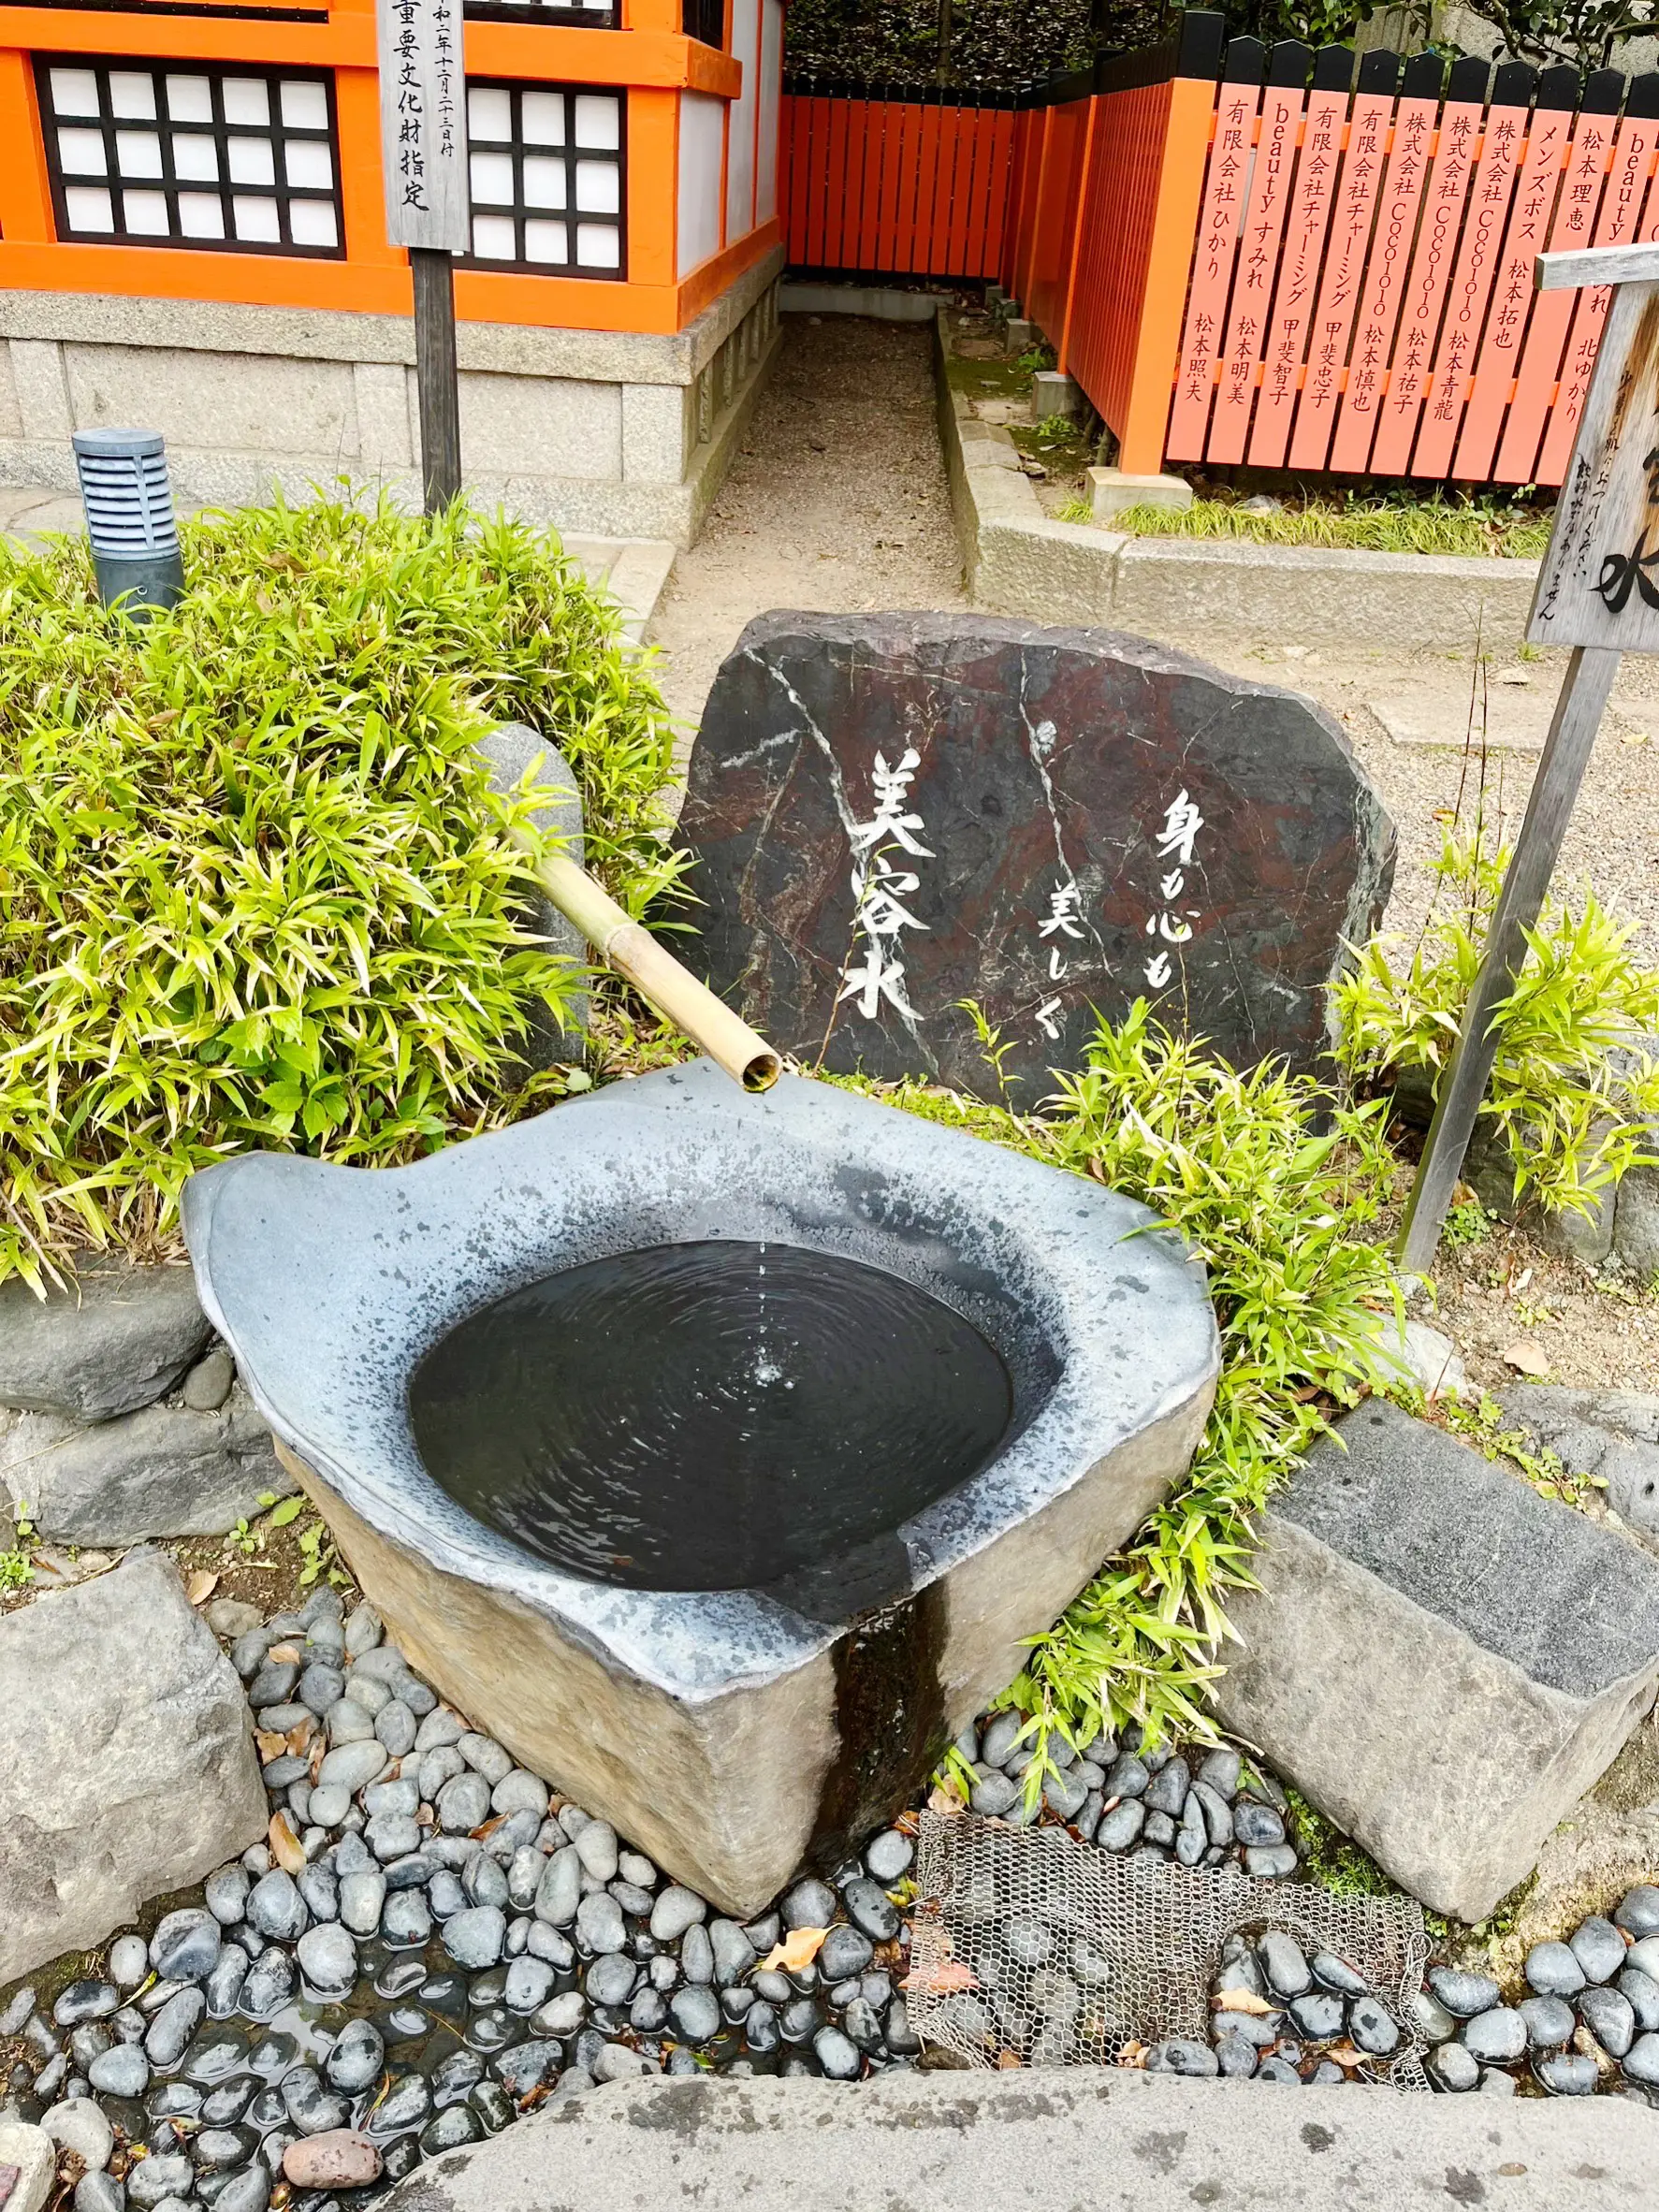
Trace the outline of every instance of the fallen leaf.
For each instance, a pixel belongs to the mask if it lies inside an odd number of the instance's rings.
[[[304,1655],[297,1644],[285,1642],[272,1646],[266,1655],[269,1661],[279,1663],[299,1663]]]
[[[1219,2011],[1223,2010],[1264,2016],[1277,2009],[1255,1992],[1244,1987],[1222,1989],[1212,1999],[1213,2009]]]
[[[281,1868],[292,1875],[303,1870],[307,1862],[305,1854],[285,1813],[278,1812],[271,1819],[269,1830],[269,1843],[273,1856]]]
[[[305,1754],[317,1724],[313,1717],[309,1715],[289,1731],[285,1739],[286,1750],[296,1755]]]
[[[255,1734],[255,1742],[260,1754],[262,1764],[271,1761],[284,1754],[288,1749],[286,1738],[281,1731],[258,1730]]]
[[[1144,2071],[1146,2051],[1143,2045],[1132,2040],[1122,2046],[1116,2063],[1119,2067]]]
[[[932,1790],[927,1800],[927,1811],[945,1817],[956,1817],[966,1810],[966,1802],[954,1790],[944,1785],[939,1785]]]
[[[981,1985],[968,1967],[961,1961],[947,1960],[936,1968],[913,1965],[901,1986],[923,1994],[941,1994],[977,1989]]]
[[[220,1579],[217,1573],[205,1570],[197,1570],[191,1575],[187,1586],[188,1602],[193,1606],[198,1606],[211,1596]]]
[[[1015,2070],[1021,2067],[1022,2061],[1016,2053],[1004,2047],[999,2053],[997,2062],[997,2070]]]
[[[1536,1378],[1547,1377],[1551,1371],[1550,1360],[1538,1346],[1526,1340],[1519,1340],[1505,1349],[1501,1355],[1505,1362],[1518,1373]]]
[[[1328,2047],[1325,2055],[1346,2070],[1354,2070],[1365,2064],[1364,2056],[1350,2043],[1346,2041]]]
[[[764,1971],[797,1972],[814,1960],[828,1933],[828,1928],[800,1928],[790,1931],[783,1941],[776,1944],[761,1964]]]

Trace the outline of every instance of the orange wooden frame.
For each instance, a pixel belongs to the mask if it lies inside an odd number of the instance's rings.
[[[411,314],[412,292],[406,255],[386,240],[373,0],[335,0],[311,22],[0,6],[0,142],[14,150],[0,166],[0,288]],[[335,78],[345,255],[337,260],[73,241],[56,239],[32,65],[38,51],[332,68]],[[625,87],[628,100],[627,206],[630,275],[625,283],[461,268],[455,276],[459,320],[661,334],[680,330],[779,242],[780,222],[768,220],[679,280],[677,274],[678,104],[682,90],[735,101],[743,86],[739,62],[679,33],[677,0],[625,0],[623,29],[471,22],[465,34],[470,74]]]

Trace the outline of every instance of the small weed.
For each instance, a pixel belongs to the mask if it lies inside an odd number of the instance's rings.
[[[1525,1301],[1517,1301],[1516,1315],[1521,1326],[1527,1329],[1535,1328],[1556,1317],[1554,1309],[1546,1300],[1535,1303]]]
[[[1302,1862],[1300,1875],[1339,1898],[1400,1897],[1401,1889],[1375,1863],[1361,1847],[1348,1839],[1293,1788],[1287,1788],[1293,1834]],[[1449,1934],[1449,1923],[1425,1908],[1424,1920],[1433,1944],[1443,1947]]]
[[[1491,1232],[1491,1219],[1477,1198],[1471,1197],[1454,1204],[1448,1215],[1442,1233],[1446,1243],[1455,1248],[1466,1248],[1483,1242]]]
[[[1091,501],[1085,496],[1081,494],[1071,494],[1062,502],[1057,511],[1056,518],[1064,522],[1078,524],[1090,523],[1093,518]]]
[[[1477,1405],[1455,1398],[1437,1399],[1431,1409],[1417,1403],[1412,1409],[1477,1446],[1491,1462],[1506,1461],[1542,1495],[1584,1510],[1598,1491],[1606,1490],[1606,1477],[1570,1470],[1556,1453],[1545,1447],[1535,1447],[1526,1430],[1515,1425],[1494,1399],[1483,1392]]]
[[[351,1579],[338,1563],[338,1557],[325,1523],[318,1518],[298,1533],[298,1543],[303,1560],[297,1581],[301,1589],[309,1589],[326,1570],[331,1583],[343,1587]]]
[[[21,1549],[0,1550],[0,1592],[8,1592],[25,1587],[33,1579],[34,1570],[28,1554]]]
[[[1052,347],[1043,342],[1040,342],[1026,349],[1017,358],[1013,365],[1026,371],[1046,371],[1055,368],[1056,357]]]

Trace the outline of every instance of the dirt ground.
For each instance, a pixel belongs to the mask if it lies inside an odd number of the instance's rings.
[[[822,319],[786,315],[780,352],[737,456],[697,545],[680,555],[649,633],[664,651],[664,686],[671,709],[687,731],[700,714],[715,672],[751,617],[772,608],[844,612],[895,608],[960,609],[968,604],[937,430],[929,328],[835,316]]]

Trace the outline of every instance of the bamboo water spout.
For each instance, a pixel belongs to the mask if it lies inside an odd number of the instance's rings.
[[[545,853],[532,832],[520,832],[517,840],[535,856],[534,875],[553,905],[590,940],[605,962],[641,992],[669,1020],[749,1092],[764,1092],[775,1084],[781,1070],[779,1054],[640,925],[633,922],[588,873],[563,855]]]

